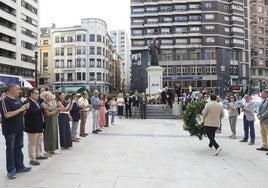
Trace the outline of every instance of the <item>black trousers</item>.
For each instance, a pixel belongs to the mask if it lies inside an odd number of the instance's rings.
[[[218,144],[215,140],[215,132],[217,129],[217,127],[215,127],[205,126],[205,130],[206,134],[207,135],[210,142],[209,144],[210,146],[214,146],[216,150],[219,146]]]
[[[140,104],[140,109],[141,119],[146,119],[146,104]]]
[[[125,106],[126,118],[127,118],[132,116],[131,109],[131,105],[127,105]]]

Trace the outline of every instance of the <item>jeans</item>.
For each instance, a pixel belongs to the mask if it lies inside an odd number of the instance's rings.
[[[71,134],[72,139],[76,139],[77,135],[77,132],[79,121],[76,122],[72,121]]]
[[[251,138],[250,142],[255,142],[255,132],[254,125],[254,121],[248,121],[246,118],[246,116],[243,117],[244,131],[244,136],[243,140],[248,140],[249,134],[250,131],[250,140]]]
[[[116,111],[111,111],[111,124],[115,123],[114,122],[115,116]]]
[[[237,116],[230,116],[229,118],[230,128],[231,126],[231,131],[233,135],[236,135],[236,128],[237,120]]]
[[[7,172],[17,171],[16,170],[16,169],[20,169],[24,167],[24,166],[23,162],[24,158],[22,151],[23,145],[23,132],[20,133],[7,135],[5,135],[6,143],[6,168]]]

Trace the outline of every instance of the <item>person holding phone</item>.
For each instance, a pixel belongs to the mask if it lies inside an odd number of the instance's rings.
[[[248,139],[250,133],[250,140],[249,145],[254,145],[255,143],[255,130],[254,126],[255,116],[254,108],[255,104],[252,100],[251,96],[248,94],[244,95],[245,103],[240,105],[241,108],[244,113],[243,119],[244,131],[244,136],[242,140],[239,141],[242,142],[248,142]]]

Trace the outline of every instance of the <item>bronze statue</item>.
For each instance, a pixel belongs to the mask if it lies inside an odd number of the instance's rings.
[[[151,56],[151,62],[150,60],[151,64],[149,65],[154,66],[158,66],[159,64],[159,57],[161,49],[161,48],[158,42],[157,43],[155,38],[154,37],[153,41],[148,48],[148,50]]]

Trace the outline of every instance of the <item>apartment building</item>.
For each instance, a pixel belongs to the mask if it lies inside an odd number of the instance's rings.
[[[183,90],[187,92],[190,88],[198,90],[206,88],[209,92],[213,92],[223,95],[231,90],[230,86],[235,85],[241,86],[244,90],[249,84],[249,76],[250,70],[249,57],[248,0],[242,0],[156,0],[131,0],[131,41],[132,65],[131,84],[132,90],[145,91],[147,87],[147,74],[146,69],[149,65],[150,56],[148,53],[148,47],[155,37],[161,46],[160,60],[159,64],[164,68],[163,77],[163,86],[167,86],[173,88],[177,82],[180,82]]]
[[[110,36],[113,42],[113,49],[118,53],[121,58],[122,63],[121,68],[123,70],[120,70],[124,73],[125,77],[125,83],[123,83],[123,90],[127,92],[129,92],[130,86],[131,65],[131,61],[130,56],[131,55],[130,50],[130,40],[128,34],[125,30],[113,30],[109,32],[110,34]]]
[[[261,90],[267,86],[268,66],[268,27],[267,29],[268,22],[268,1],[262,0],[249,0],[250,14],[250,32],[251,64],[251,73],[250,71],[251,76],[253,89],[261,89]]]
[[[41,32],[40,37],[40,73],[38,79],[39,77],[39,87],[48,88],[49,90],[53,90],[53,82],[51,78],[52,76],[52,69],[53,71],[52,62],[52,48],[51,33],[51,29],[54,28],[55,28],[55,24],[53,24],[52,27],[41,28],[40,31]]]
[[[0,22],[0,73],[7,75],[14,75],[19,76],[24,79],[29,81],[34,87],[35,83],[35,62],[34,56],[35,54],[33,50],[34,45],[39,42],[39,0],[0,0],[0,15],[1,13]]]
[[[112,66],[111,68],[112,50],[112,41],[107,31],[107,23],[101,19],[95,18],[81,19],[81,25],[71,27],[53,28],[51,30],[52,52],[52,70],[53,68],[52,77],[53,87],[58,89],[58,91],[64,91],[75,87],[76,90],[82,87],[91,91],[97,88],[100,92],[109,93],[111,89],[111,74]]]

